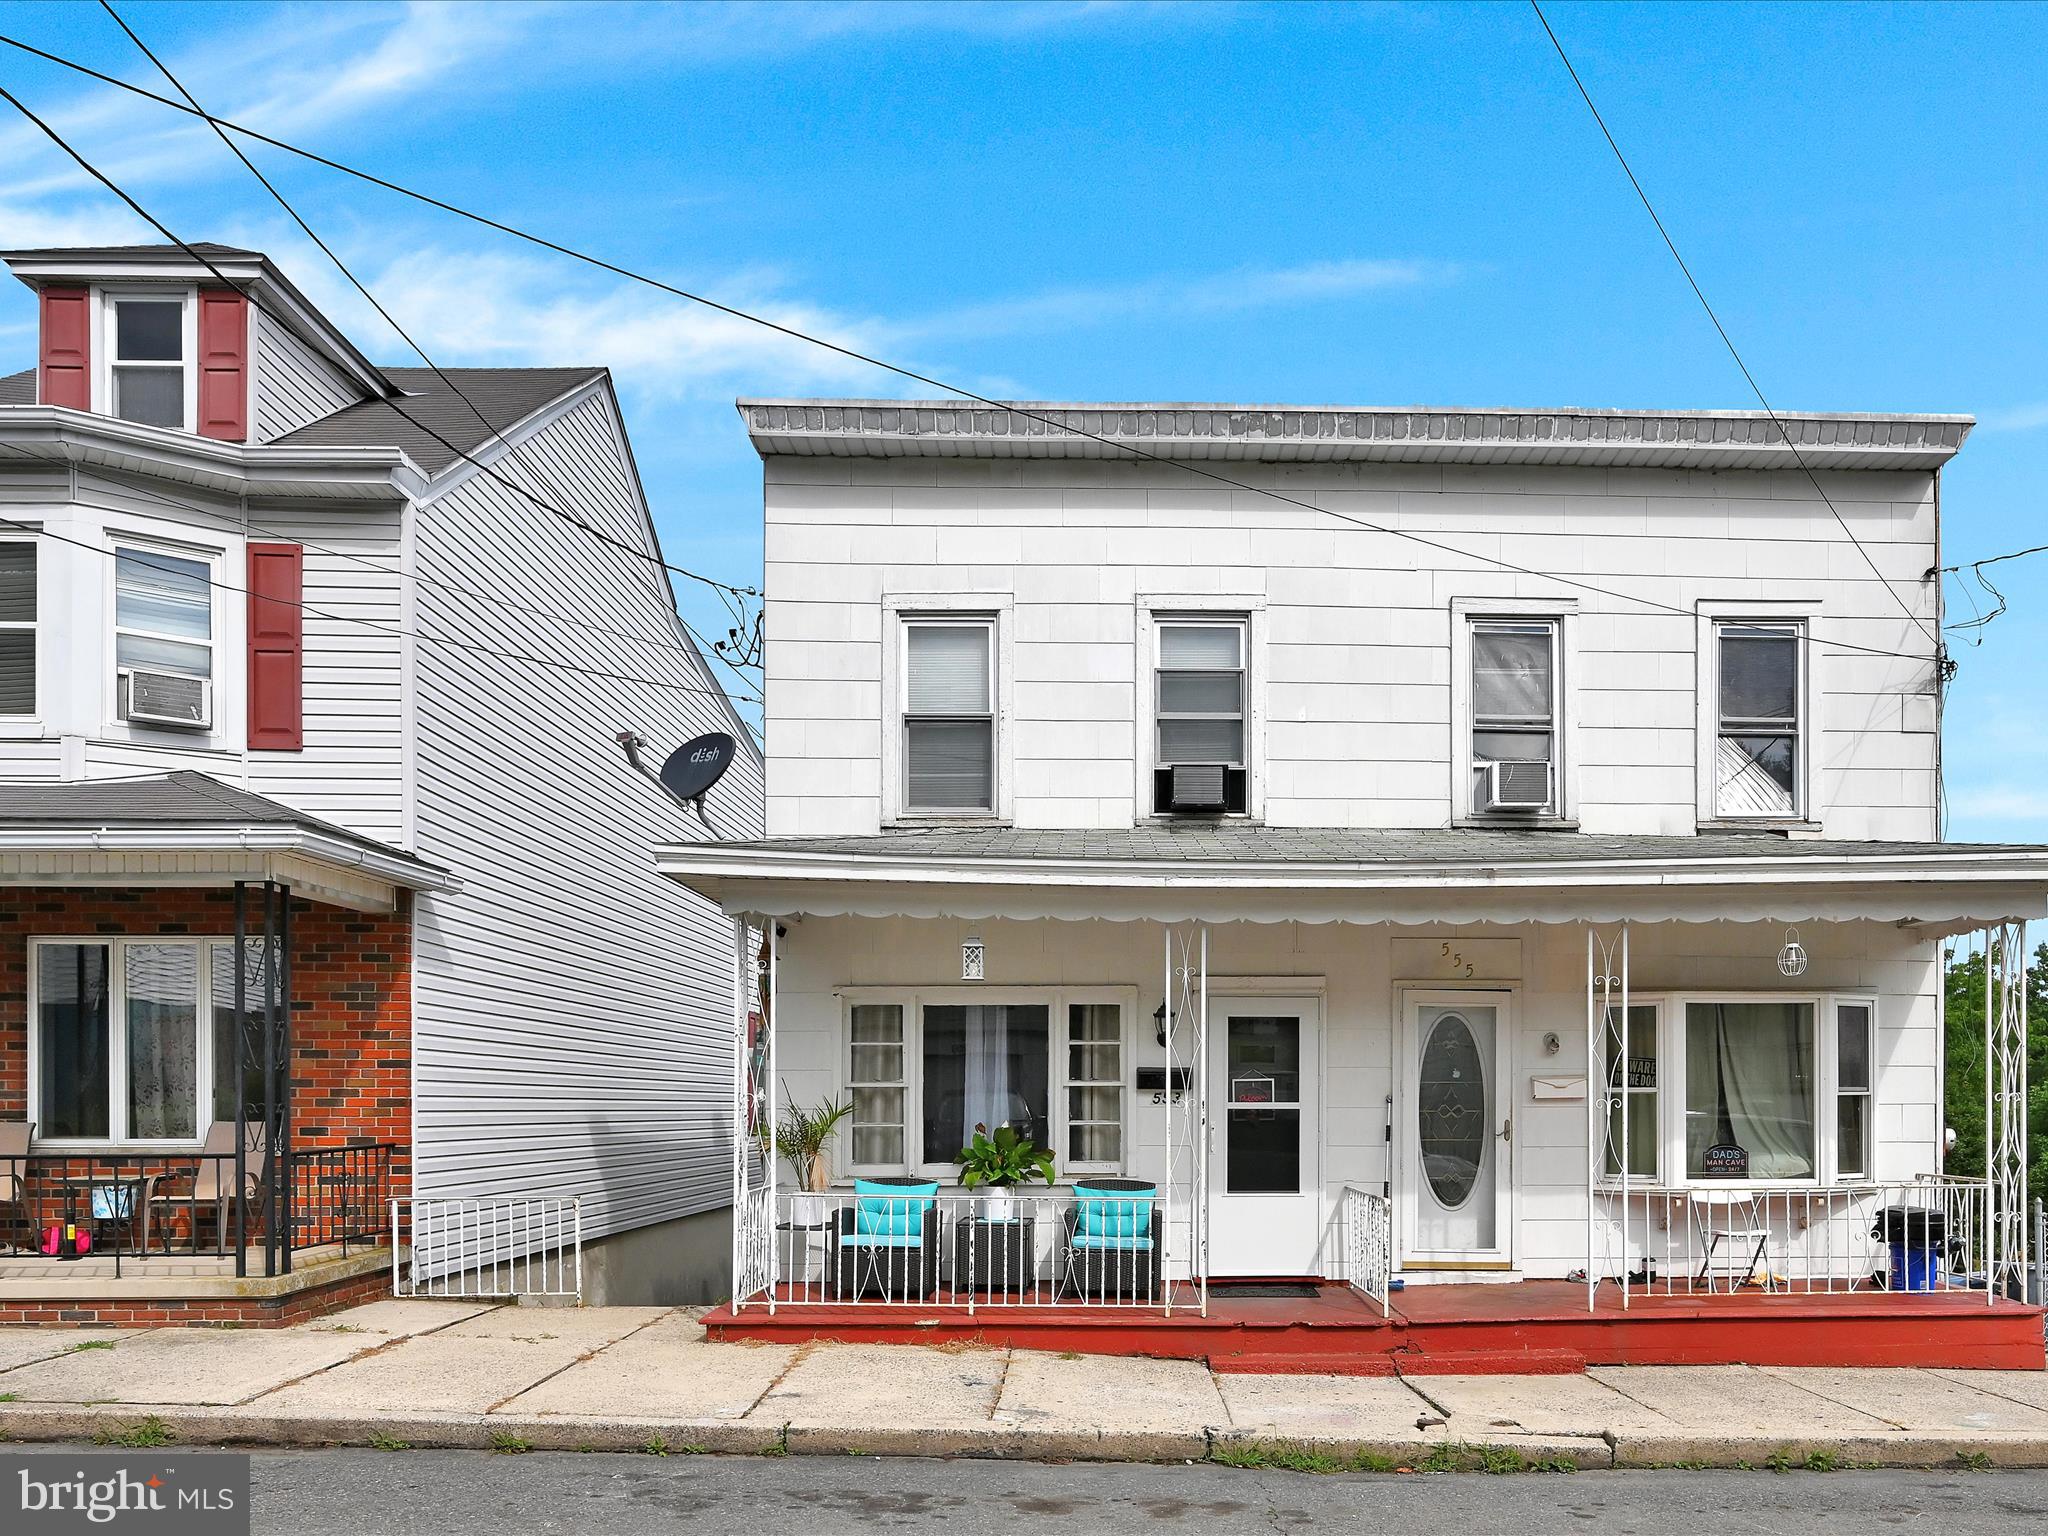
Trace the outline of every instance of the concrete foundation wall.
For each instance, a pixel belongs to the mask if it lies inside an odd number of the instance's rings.
[[[709,1304],[727,1299],[731,1292],[731,1210],[724,1207],[607,1236],[584,1247],[583,1272],[586,1306]]]

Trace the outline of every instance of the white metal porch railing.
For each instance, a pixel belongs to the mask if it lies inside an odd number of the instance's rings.
[[[404,1248],[394,1244],[393,1289],[397,1296],[463,1299],[511,1299],[521,1297],[582,1298],[580,1198],[506,1196],[465,1199],[400,1198],[392,1200],[392,1231],[402,1235],[410,1231],[410,1264],[403,1262]]]
[[[1594,1190],[1598,1220],[1607,1240],[1594,1276],[1619,1282],[1624,1306],[1632,1296],[1681,1294],[1755,1287],[1765,1294],[1898,1290],[1910,1292],[1981,1290],[1988,1305],[1996,1296],[1986,1280],[1994,1265],[1991,1185],[1987,1180],[1926,1176],[1912,1181],[1794,1189],[1608,1183]]]
[[[1167,1238],[1164,1203],[1148,1195],[1082,1199],[1068,1189],[1040,1193],[1009,1192],[1006,1205],[992,1206],[986,1192],[882,1199],[842,1190],[818,1194],[783,1191],[773,1196],[773,1222],[749,1220],[741,1268],[753,1283],[735,1298],[735,1309],[800,1304],[855,1304],[897,1309],[980,1309],[1073,1306],[1171,1311],[1200,1305],[1195,1285],[1166,1274]]]
[[[1348,1185],[1343,1189],[1339,1218],[1343,1260],[1343,1277],[1363,1296],[1379,1305],[1383,1317],[1391,1315],[1390,1295],[1393,1266],[1393,1226],[1391,1201],[1384,1195]]]

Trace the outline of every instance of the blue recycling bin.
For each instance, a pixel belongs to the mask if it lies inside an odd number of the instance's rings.
[[[1903,1206],[1887,1206],[1882,1209],[1872,1234],[1885,1240],[1890,1251],[1889,1288],[1896,1291],[1925,1292],[1939,1289],[1942,1273],[1942,1256],[1946,1243],[1946,1212]]]

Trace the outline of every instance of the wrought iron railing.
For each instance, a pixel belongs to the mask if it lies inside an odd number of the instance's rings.
[[[852,1304],[901,1309],[983,1309],[1063,1306],[1169,1310],[1200,1306],[1196,1286],[1168,1275],[1164,1203],[1147,1190],[1106,1188],[1100,1193],[1008,1191],[927,1195],[777,1192],[770,1228],[748,1221],[740,1272],[756,1283],[734,1299],[737,1307]]]
[[[580,1199],[573,1197],[506,1196],[466,1198],[400,1198],[390,1201],[391,1230],[410,1235],[409,1252],[393,1247],[393,1286],[395,1295],[469,1299],[582,1298]]]
[[[1342,1277],[1367,1300],[1377,1303],[1384,1317],[1391,1314],[1390,1296],[1393,1267],[1393,1217],[1391,1201],[1384,1195],[1347,1184],[1343,1192],[1339,1216],[1344,1269]]]
[[[1609,1182],[1596,1187],[1596,1229],[1605,1242],[1590,1264],[1593,1277],[1618,1282],[1622,1297],[1748,1290],[1760,1295],[1868,1291],[1909,1293],[1975,1291],[1994,1300],[1989,1278],[1996,1264],[1991,1185],[1984,1179],[1927,1176],[1910,1181],[1793,1188]]]

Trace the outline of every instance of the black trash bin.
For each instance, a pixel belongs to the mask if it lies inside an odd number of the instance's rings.
[[[1941,1261],[1947,1239],[1947,1214],[1940,1210],[1894,1205],[1881,1208],[1872,1230],[1890,1246],[1890,1289],[1901,1291],[1931,1291],[1938,1288],[1941,1274]]]

